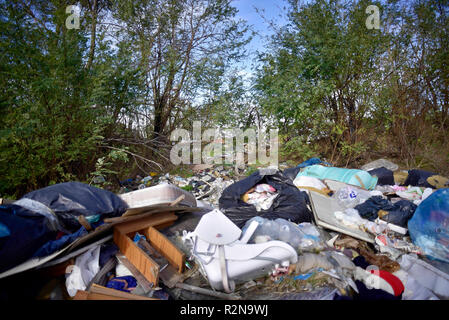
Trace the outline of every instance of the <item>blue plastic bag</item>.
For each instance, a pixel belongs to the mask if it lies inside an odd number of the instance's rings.
[[[414,244],[421,248],[426,255],[430,258],[442,261],[449,263],[449,189],[440,189],[434,192],[419,205],[410,221],[409,219],[408,226],[410,236]]]

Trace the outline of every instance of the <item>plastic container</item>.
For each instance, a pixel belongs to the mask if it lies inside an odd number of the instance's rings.
[[[122,199],[127,203],[130,209],[135,209],[153,205],[164,204],[168,204],[176,200],[179,196],[184,195],[184,199],[178,205],[183,205],[191,207],[196,207],[197,203],[195,197],[190,193],[182,189],[170,184],[161,184],[153,187],[144,188],[144,189],[121,194],[118,196]]]
[[[367,172],[362,170],[332,167],[326,167],[319,165],[314,165],[305,168],[304,170],[298,173],[297,177],[301,176],[305,176],[314,177],[320,179],[329,179],[338,181],[357,186],[369,190],[373,190],[376,186],[378,178],[372,176]]]
[[[339,205],[345,208],[353,208],[358,205],[364,202],[371,197],[371,196],[370,192],[366,192],[363,190],[355,190],[355,189],[348,186],[349,187],[342,188],[337,191],[335,195],[338,201]]]

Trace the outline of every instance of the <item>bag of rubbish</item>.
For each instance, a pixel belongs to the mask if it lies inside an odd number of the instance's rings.
[[[449,263],[449,188],[444,189],[440,189],[434,192],[419,205],[413,216],[408,222],[409,233],[413,243],[421,248],[425,254],[431,258]]]
[[[278,218],[274,220],[266,219],[259,217],[254,217],[246,222],[242,230],[243,233],[247,230],[253,221],[257,221],[259,225],[248,242],[255,243],[261,243],[273,240],[279,240],[287,243],[293,247],[296,251],[310,251],[322,248],[322,243],[318,229],[310,223],[302,223],[297,225],[291,222],[281,218]]]
[[[111,217],[119,216],[123,214],[128,207],[125,201],[115,194],[109,191],[78,182],[67,182],[49,186],[41,189],[36,190],[24,195],[22,199],[25,198],[34,200],[44,205],[52,210],[57,216],[59,221],[67,231],[72,232],[78,231],[81,226],[78,220],[79,215],[84,215],[88,221],[92,219]]]
[[[317,178],[322,180],[327,179],[334,180],[357,186],[369,190],[373,190],[377,183],[377,177],[373,177],[367,172],[362,170],[332,167],[327,167],[320,165],[313,165],[305,168],[296,175],[298,176],[308,176]]]
[[[55,239],[57,235],[58,231],[53,229],[47,217],[14,204],[0,206],[0,223],[3,227],[2,237],[0,235],[0,273],[20,264],[31,258],[36,251],[47,242]]]
[[[72,297],[74,297],[78,290],[85,290],[91,281],[100,270],[99,263],[99,258],[100,254],[101,246],[97,246],[90,249],[86,252],[76,258],[75,265],[73,265],[70,273],[66,274],[66,286],[68,294]]]
[[[434,173],[427,171],[418,169],[408,170],[408,174],[407,178],[403,184],[403,185],[408,186],[424,187],[429,188],[435,188],[435,187],[428,183],[427,179],[431,177],[436,175],[436,173]]]
[[[379,168],[378,168],[371,170],[369,170],[368,173],[378,178],[377,186],[378,185],[394,185],[395,183],[394,175],[393,171],[383,167]]]
[[[398,165],[391,162],[385,159],[379,159],[368,163],[361,167],[361,170],[370,171],[375,169],[382,168],[382,167],[389,170],[390,171],[395,171],[399,169]]]
[[[219,208],[226,216],[240,228],[250,219],[257,216],[273,220],[277,218],[282,218],[296,223],[305,222],[311,222],[313,218],[312,213],[307,206],[308,202],[308,197],[306,192],[301,191],[287,178],[280,171],[268,172],[264,170],[258,170],[246,178],[235,183],[227,187],[223,192],[219,200]],[[270,207],[266,210],[262,209],[259,212],[254,205],[245,202],[241,197],[258,184],[267,184],[273,187],[276,191],[278,195],[274,198]]]

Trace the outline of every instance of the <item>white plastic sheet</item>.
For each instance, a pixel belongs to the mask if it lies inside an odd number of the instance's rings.
[[[99,262],[100,250],[101,246],[96,246],[83,254],[77,257],[75,261],[75,265],[72,267],[71,272],[66,279],[66,285],[67,291],[71,297],[75,297],[77,290],[85,290],[90,282],[99,271],[100,269]]]

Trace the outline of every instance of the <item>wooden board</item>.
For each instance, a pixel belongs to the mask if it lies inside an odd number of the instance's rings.
[[[114,230],[114,241],[119,248],[121,253],[124,254],[131,264],[155,287],[158,285],[159,267],[156,262],[149,257],[146,253],[133,242],[127,234],[122,233],[117,230]]]
[[[138,246],[132,240],[136,232],[143,234],[154,248],[167,259],[170,264],[174,267],[176,271],[181,273],[184,269],[185,257],[184,253],[180,250],[162,234],[157,229],[171,225],[177,218],[172,211],[171,213],[159,213],[151,216],[117,225],[114,228],[114,241],[119,248],[121,252],[138,271],[151,283],[156,287],[158,285],[160,266]]]
[[[138,284],[142,287],[145,293],[147,293],[152,290],[152,286],[153,286],[137,268],[124,256],[119,254],[116,254],[117,259],[122,263],[123,263],[126,268],[132,273],[133,277],[137,280]]]
[[[171,265],[175,267],[180,274],[184,271],[185,258],[185,254],[179,249],[169,240],[161,233],[157,231],[154,227],[150,227],[143,231],[143,233],[152,246],[159,252],[169,261]]]
[[[162,212],[160,213],[156,213],[150,216],[143,217],[143,218],[122,223],[114,226],[114,232],[117,231],[123,234],[126,234],[147,228],[152,226],[156,226],[169,223],[173,223],[177,219],[176,215],[172,212]]]
[[[110,288],[105,287],[95,284],[93,284],[89,292],[90,295],[95,294],[110,297],[111,300],[123,299],[130,300],[158,300],[160,299],[145,297],[146,296],[141,296]],[[87,299],[90,300],[95,300],[93,299]]]

